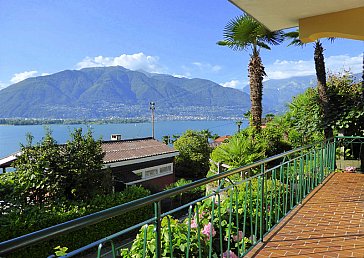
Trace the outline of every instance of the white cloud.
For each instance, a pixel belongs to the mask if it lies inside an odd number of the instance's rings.
[[[341,55],[335,56],[331,56],[325,59],[326,66],[329,71],[334,72],[339,72],[345,70],[349,70],[353,73],[358,73],[362,72],[363,58],[363,54],[361,54],[357,56]]]
[[[224,83],[220,83],[220,85],[224,87],[237,88],[241,88],[243,86],[241,82],[238,80],[232,80]]]
[[[38,73],[37,71],[27,71],[19,73],[13,74],[15,75],[11,78],[10,82],[13,83],[17,83],[31,77],[35,77]]]
[[[133,70],[143,70],[147,72],[155,73],[159,73],[164,70],[160,64],[159,66],[159,57],[155,56],[149,56],[142,53],[130,54],[132,55],[125,54],[115,57],[107,57],[99,56],[91,58],[92,57],[87,57],[77,64],[77,68],[80,69],[90,67],[97,67],[118,66],[122,66],[128,69]]]
[[[41,76],[45,76],[50,75],[50,73],[42,73]]]
[[[313,60],[277,60],[272,64],[266,66],[266,72],[269,79],[283,79],[293,77],[311,75],[315,75],[315,66]],[[330,56],[325,59],[326,70],[334,73],[339,72],[345,70],[349,70],[354,73],[361,72],[362,68],[362,62],[363,54],[359,54],[358,56],[341,55],[335,56]]]
[[[193,62],[192,64],[199,69],[206,72],[217,72],[221,70],[222,68],[221,66],[217,65],[213,65],[209,63]]]
[[[187,74],[172,74],[172,76],[179,78],[192,78],[190,76],[192,75],[189,73],[185,73]]]

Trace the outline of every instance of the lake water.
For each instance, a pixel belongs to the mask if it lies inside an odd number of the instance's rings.
[[[74,128],[82,128],[86,132],[88,127],[92,128],[93,134],[96,139],[100,137],[104,140],[110,140],[111,133],[121,134],[123,139],[139,138],[144,137],[150,137],[152,133],[151,123],[132,123],[128,124],[114,124],[92,125],[49,125],[53,133],[53,137],[57,140],[58,143],[65,143],[69,138],[70,132],[72,132]],[[208,129],[213,133],[220,135],[231,135],[235,133],[237,129],[235,122],[226,120],[222,121],[208,121],[205,120],[201,121],[155,121],[155,135],[156,139],[161,140],[162,136],[167,135],[181,134],[188,129],[199,130]],[[20,143],[25,143],[26,135],[29,131],[34,137],[34,142],[37,142],[41,140],[45,133],[45,126],[39,125],[29,125],[27,126],[0,126],[0,158],[1,158],[17,151],[20,149]],[[247,127],[247,121],[244,121],[241,128]]]

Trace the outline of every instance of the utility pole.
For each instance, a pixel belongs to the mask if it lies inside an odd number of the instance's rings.
[[[155,104],[154,102],[150,102],[150,107],[152,118],[152,137],[154,140],[155,136],[154,123],[154,116]]]
[[[241,122],[240,120],[236,122],[236,124],[238,127],[237,133],[238,132],[239,133],[240,132],[240,128],[242,124],[242,120]]]

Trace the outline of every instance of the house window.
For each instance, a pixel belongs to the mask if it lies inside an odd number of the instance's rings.
[[[141,177],[141,179],[139,180],[127,183],[128,184],[132,184],[143,181],[148,180],[152,178],[155,178],[173,173],[173,163],[169,163],[167,164],[161,165],[147,168],[133,171],[133,173]]]
[[[146,170],[145,173],[145,178],[148,178],[153,177],[157,175],[158,175],[158,169],[149,169],[151,170]]]
[[[168,166],[160,167],[160,174],[163,174],[172,172],[172,166],[170,165],[166,165]]]

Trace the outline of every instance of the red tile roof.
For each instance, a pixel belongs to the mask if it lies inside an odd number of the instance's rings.
[[[105,153],[104,159],[104,163],[110,163],[115,162],[135,159],[148,157],[171,153],[175,153],[177,155],[179,152],[163,143],[151,138],[144,138],[142,139],[136,139],[116,141],[108,141],[102,143],[102,149]]]
[[[217,142],[221,143],[225,141],[225,140],[230,138],[232,136],[226,135],[225,136],[221,136],[215,139],[214,142]]]

